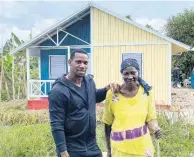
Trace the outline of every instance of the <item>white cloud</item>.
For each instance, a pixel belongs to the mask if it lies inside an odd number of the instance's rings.
[[[36,21],[33,27],[32,28],[32,35],[33,37],[45,30],[52,26],[57,22],[56,19],[44,19],[41,21]]]
[[[8,40],[10,38],[11,34],[11,32],[15,33],[17,37],[18,35],[19,39],[24,40],[30,39],[29,38],[30,32],[29,30],[21,29],[15,26],[9,26],[5,24],[0,23],[0,35],[1,33],[0,40],[0,47],[1,47],[3,42],[4,45],[7,39]],[[2,42],[2,37],[3,37],[3,41]]]
[[[192,9],[194,6],[194,4],[192,3],[189,5]]]
[[[0,1],[0,17],[3,16],[1,17],[10,18],[17,18],[24,14],[26,14],[28,10],[27,6],[23,3],[14,1]]]
[[[145,25],[149,23],[149,19],[147,18],[143,18],[139,17],[141,18],[136,18],[135,21],[140,24],[143,25]]]
[[[151,19],[143,17],[142,18],[140,17],[141,18],[136,18],[136,20],[135,21],[140,24],[145,26],[147,24],[151,25],[154,29],[161,31],[166,23],[167,23],[166,20],[157,18],[155,19]]]
[[[6,40],[10,38],[11,32],[15,33],[17,37],[21,40],[27,41],[28,39],[29,41],[30,34],[32,30],[32,35],[33,37],[37,35],[43,31],[50,27],[54,24],[56,23],[56,19],[43,19],[43,20],[35,22],[34,27],[33,25],[32,29],[23,29],[19,28],[16,26],[10,26],[6,24],[2,23],[0,23],[0,48],[2,44],[2,35],[3,37],[3,44],[5,44]]]
[[[25,40],[23,41],[29,40],[30,36],[30,30],[25,29],[21,29],[15,26],[14,25],[11,29],[11,30],[10,34],[12,32],[16,34],[16,36],[21,40]]]

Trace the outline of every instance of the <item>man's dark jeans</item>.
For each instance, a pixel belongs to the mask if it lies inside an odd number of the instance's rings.
[[[96,146],[92,149],[87,151],[74,152],[68,151],[70,157],[102,157],[102,153],[98,146]],[[58,157],[60,157],[59,153],[58,152]]]

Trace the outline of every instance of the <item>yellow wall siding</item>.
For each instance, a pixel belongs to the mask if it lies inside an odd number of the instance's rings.
[[[167,41],[153,34],[143,30],[135,26],[128,23],[113,16],[99,10],[95,8],[93,8],[93,18],[92,16],[93,22],[93,44],[111,44],[135,42],[165,42]]]
[[[153,86],[154,91],[155,99],[158,104],[162,104],[163,103],[168,104],[168,98],[169,94],[168,91],[169,91],[168,87],[169,79],[168,81],[169,75],[168,71],[169,63],[169,46],[167,45],[145,45],[143,46],[117,46],[107,47],[109,46],[103,47],[94,47],[93,52],[93,67],[94,77],[97,87],[103,87],[109,83],[112,82],[122,82],[122,79],[120,73],[120,66],[122,57],[122,53],[129,52],[129,53],[138,52],[142,52],[143,68],[143,77],[147,82]]]
[[[93,68],[94,78],[96,82],[98,88],[106,85],[111,82],[123,82],[120,73],[120,66],[122,57],[122,53],[129,52],[129,53],[138,52],[142,52],[143,68],[143,77],[147,82],[153,86],[155,98],[157,104],[168,104],[169,96],[169,61],[170,57],[169,46],[168,44],[166,45],[158,45],[126,46],[111,46],[93,47]],[[92,33],[92,44],[108,44],[131,43],[146,43],[155,42],[153,43],[167,42],[167,41],[153,34],[143,30],[137,27],[119,19],[113,16],[103,12],[93,7],[92,12],[92,26],[93,24]],[[172,50],[178,51],[178,48],[172,46]]]

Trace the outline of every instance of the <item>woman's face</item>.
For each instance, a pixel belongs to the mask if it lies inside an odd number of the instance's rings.
[[[128,87],[133,87],[137,86],[138,76],[138,72],[136,68],[134,67],[128,67],[124,69],[122,73],[122,76],[125,83]]]

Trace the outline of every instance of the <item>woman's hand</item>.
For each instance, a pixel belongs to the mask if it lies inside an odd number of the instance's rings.
[[[156,139],[160,139],[162,136],[162,130],[159,126],[157,129],[157,130],[154,131],[154,135]]]
[[[156,121],[155,119],[148,122],[148,127],[150,130],[154,135],[156,139],[160,139],[162,136],[162,130],[158,125],[157,119]]]

